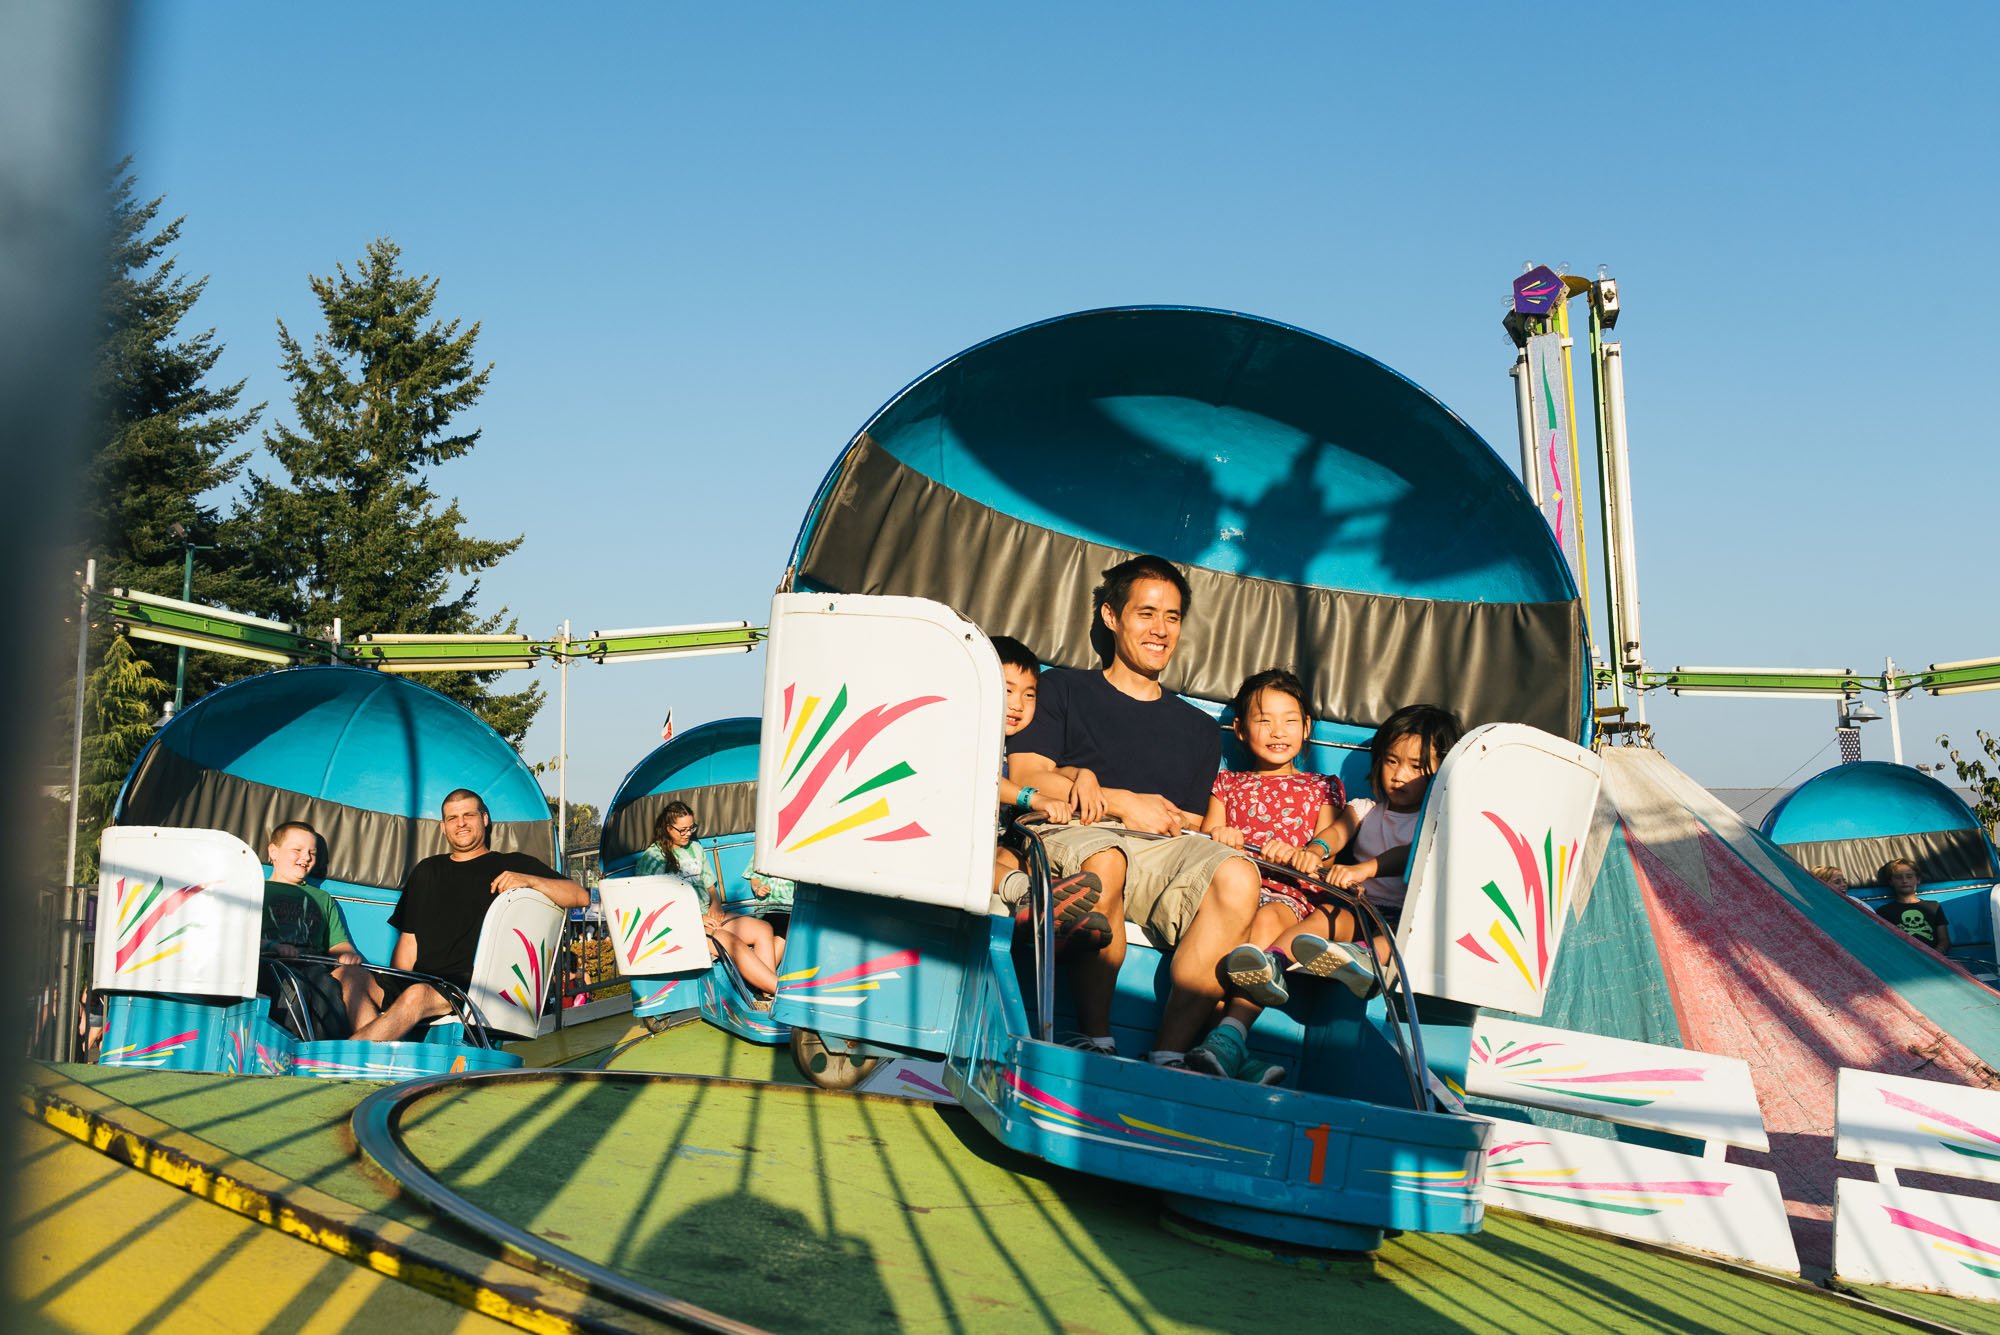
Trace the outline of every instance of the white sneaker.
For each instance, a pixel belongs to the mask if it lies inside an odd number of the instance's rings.
[[[1365,1000],[1380,990],[1371,955],[1351,945],[1331,942],[1313,934],[1302,934],[1293,938],[1291,945],[1292,957],[1301,969],[1316,976],[1336,979],[1356,996]]]

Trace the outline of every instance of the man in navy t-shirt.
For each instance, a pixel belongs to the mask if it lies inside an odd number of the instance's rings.
[[[1172,952],[1172,990],[1161,1016],[1151,1060],[1180,1067],[1186,1049],[1198,1038],[1223,994],[1217,967],[1228,950],[1243,942],[1260,897],[1256,865],[1222,845],[1199,837],[1137,838],[1123,830],[1169,835],[1200,827],[1220,764],[1220,728],[1214,719],[1161,687],[1159,680],[1177,646],[1191,591],[1180,569],[1159,556],[1140,556],[1107,570],[1094,599],[1095,614],[1111,638],[1110,660],[1101,671],[1052,670],[1040,676],[1038,711],[1028,726],[1009,738],[1010,776],[1018,784],[1066,766],[1089,770],[1103,790],[1107,821],[1052,830],[1043,839],[1058,876],[1092,871],[1105,889],[1098,906],[1116,923],[1120,914],[1142,926],[1156,946]],[[1109,947],[1072,974],[1082,1047],[1110,1053],[1109,1003],[1127,943],[1116,931]]]

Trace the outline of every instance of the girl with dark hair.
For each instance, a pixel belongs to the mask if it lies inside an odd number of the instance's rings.
[[[761,917],[725,914],[716,872],[695,836],[699,828],[690,806],[677,800],[664,806],[654,823],[654,842],[640,853],[635,869],[637,875],[677,874],[696,886],[702,895],[704,928],[715,949],[727,953],[745,982],[757,994],[754,1004],[767,1010],[777,985],[777,970],[783,955],[783,941]]]

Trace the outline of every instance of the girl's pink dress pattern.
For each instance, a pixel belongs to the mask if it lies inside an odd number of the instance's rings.
[[[1321,805],[1331,805],[1337,813],[1346,803],[1344,788],[1337,778],[1304,772],[1280,777],[1225,771],[1218,774],[1211,793],[1223,803],[1227,824],[1243,833],[1247,844],[1259,845],[1275,837],[1301,847],[1314,836]],[[1297,885],[1264,871],[1260,904],[1283,902],[1302,920],[1313,908],[1310,901]]]

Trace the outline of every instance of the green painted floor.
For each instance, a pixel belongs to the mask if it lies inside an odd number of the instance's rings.
[[[406,1118],[406,1143],[446,1184],[481,1206],[672,1295],[776,1331],[1225,1331],[1261,1335],[1274,1326],[1355,1325],[1372,1335],[1394,1332],[1891,1331],[1909,1327],[1818,1295],[1507,1216],[1489,1216],[1485,1233],[1464,1239],[1407,1235],[1388,1243],[1373,1267],[1301,1268],[1215,1249],[1168,1229],[1150,1192],[1058,1170],[1000,1149],[962,1112],[920,1104],[827,1095],[799,1085],[666,1080],[633,1085],[580,1081],[465,1087],[424,1100]],[[423,1211],[355,1160],[346,1118],[374,1084],[67,1067],[55,1072],[298,1181],[395,1220],[423,1221]],[[635,1029],[612,1066],[743,1080],[797,1079],[785,1050],[741,1043],[702,1024],[641,1038]],[[1927,1296],[1883,1293],[1878,1298],[1954,1328],[2000,1334],[2000,1309]],[[433,1221],[430,1227],[470,1245],[470,1237]]]

